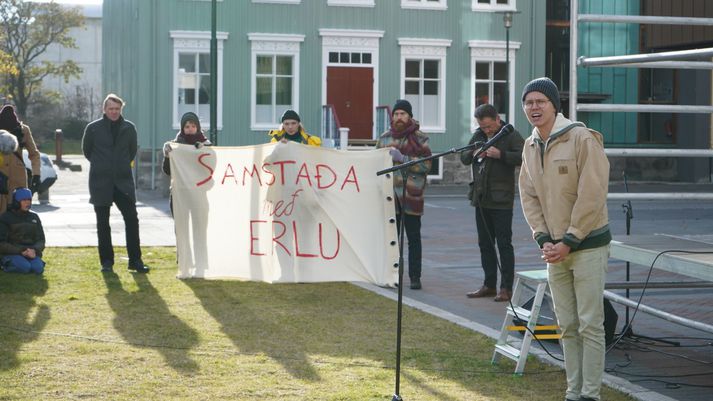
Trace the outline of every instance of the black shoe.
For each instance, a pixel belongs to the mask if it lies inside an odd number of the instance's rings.
[[[109,273],[113,272],[113,265],[109,264],[102,264],[101,271],[103,273]]]
[[[587,397],[581,396],[583,397],[580,397],[579,401],[596,401],[595,399]]]
[[[410,289],[417,290],[418,290],[422,289],[422,285],[420,281],[420,279],[412,279],[410,285]]]
[[[128,267],[129,270],[134,271],[138,273],[148,273],[149,271],[149,267],[142,262],[140,261],[138,262],[129,264]]]

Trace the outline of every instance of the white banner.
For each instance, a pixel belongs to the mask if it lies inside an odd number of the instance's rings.
[[[393,191],[390,175],[377,177],[375,172],[391,165],[391,159],[386,149],[352,152],[306,146],[290,142],[242,147],[204,147],[198,150],[189,145],[175,145],[170,155],[172,188],[179,272],[179,278],[234,278],[270,282],[361,281],[393,286],[398,280],[398,252]]]

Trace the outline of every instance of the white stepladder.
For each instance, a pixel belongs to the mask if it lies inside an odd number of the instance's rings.
[[[527,358],[535,330],[560,330],[557,325],[538,326],[537,321],[539,317],[541,306],[548,289],[547,270],[535,270],[531,271],[517,272],[512,299],[512,306],[508,306],[500,335],[496,344],[492,360],[493,365],[497,362],[501,354],[516,361],[515,374],[522,374]],[[519,306],[524,288],[528,286],[535,289],[535,295],[531,310],[526,309]],[[559,339],[561,334],[536,334],[537,339]],[[523,326],[517,326],[512,323],[515,317],[527,322],[527,329]],[[510,335],[510,331],[524,331],[522,340]]]

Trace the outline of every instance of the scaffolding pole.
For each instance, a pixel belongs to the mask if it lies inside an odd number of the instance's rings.
[[[706,58],[709,59],[713,56],[713,48],[703,48],[699,49],[665,52],[627,55],[618,56],[596,57],[586,57],[582,56],[577,59],[577,65],[585,67],[591,66],[606,65],[615,66],[621,64],[640,62],[662,61],[685,60]]]
[[[620,156],[643,157],[713,157],[713,149],[694,149],[648,148],[606,148],[605,152],[607,156]]]
[[[678,105],[637,104],[603,104],[588,103],[584,104],[577,104],[575,109],[579,111],[600,112],[631,112],[654,113],[701,113],[705,114],[709,113],[713,113],[713,106]]]
[[[669,69],[683,69],[706,70],[713,70],[713,62],[697,61],[653,61],[655,62],[632,63],[626,63],[615,65],[620,68],[646,68],[650,69],[654,68]],[[587,65],[586,67],[608,67],[611,65]]]
[[[607,15],[585,14],[580,14],[577,21],[586,22],[605,22],[622,23],[645,24],[672,25],[688,25],[709,26],[713,26],[713,18],[684,17],[662,16],[644,16],[622,15]]]

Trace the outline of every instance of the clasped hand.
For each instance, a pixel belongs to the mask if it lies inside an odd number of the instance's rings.
[[[550,242],[546,242],[541,249],[542,253],[542,259],[546,262],[550,264],[560,263],[566,259],[570,252],[570,247],[565,244],[561,242],[554,244]]]

